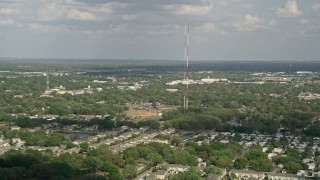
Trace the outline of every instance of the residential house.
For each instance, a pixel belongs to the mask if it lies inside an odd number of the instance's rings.
[[[11,140],[13,144],[15,144],[16,147],[22,147],[20,146],[24,145],[25,141],[23,141],[19,138],[12,138]]]
[[[283,149],[281,148],[274,148],[272,152],[277,154],[281,154],[283,151]]]
[[[4,140],[0,142],[0,148],[9,147],[10,147],[9,140]]]
[[[146,180],[164,180],[166,178],[167,172],[168,171],[163,170],[159,170],[159,171],[151,173],[150,175],[146,177]]]
[[[304,180],[306,179],[302,176],[292,174],[276,173],[267,173],[267,176],[268,180]]]
[[[166,169],[168,174],[168,175],[173,174],[178,174],[179,172],[183,172],[187,171],[189,167],[187,166],[180,165],[176,164],[164,164],[166,165],[162,165],[161,168],[162,169]]]
[[[10,128],[12,129],[10,130],[20,130],[22,128],[18,126],[14,126]]]
[[[268,153],[268,158],[271,159],[276,156],[278,155],[275,153]]]
[[[253,178],[261,180],[265,178],[265,174],[263,172],[259,172],[247,170],[231,170],[230,173],[232,173],[236,175],[236,177],[240,178],[238,179],[243,179],[248,180],[249,178]]]
[[[153,173],[145,177],[146,180],[157,180],[157,176]]]

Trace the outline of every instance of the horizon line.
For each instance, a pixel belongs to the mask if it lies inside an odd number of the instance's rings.
[[[50,60],[68,60],[72,61],[77,60],[88,60],[95,61],[93,60],[110,61],[180,61],[184,62],[184,59],[160,59],[152,58],[154,59],[148,58],[60,58],[47,58],[35,57],[37,58],[29,57],[0,57],[0,60],[41,60],[45,61]],[[215,59],[210,60],[208,59],[193,59],[193,61],[200,62],[209,62],[207,61],[216,62],[225,62],[223,61],[232,62],[319,62],[320,64],[320,59],[316,60],[288,60],[290,59],[285,60],[265,59],[254,59],[256,60],[250,59],[232,59],[225,59],[221,60]]]

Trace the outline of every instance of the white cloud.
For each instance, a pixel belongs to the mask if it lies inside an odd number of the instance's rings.
[[[275,14],[277,17],[283,18],[296,17],[302,15],[303,12],[299,10],[298,5],[296,0],[287,0],[287,1],[284,7],[278,7],[280,8],[276,9]]]
[[[0,20],[0,26],[6,26],[15,24],[15,21],[13,19],[9,18],[7,19]]]
[[[70,19],[74,20],[89,21],[94,21],[98,20],[98,17],[92,13],[90,12],[85,11],[81,11],[77,9],[70,9],[67,14],[67,18]]]
[[[0,15],[10,15],[17,14],[20,12],[16,9],[10,8],[0,8]]]
[[[122,19],[128,21],[134,20],[136,17],[136,15],[131,15],[125,14],[121,16]]]
[[[84,21],[96,21],[100,19],[94,14],[95,13],[89,11],[84,8],[89,8],[85,6],[80,4],[75,4],[71,2],[65,4],[61,3],[53,3],[45,4],[44,7],[40,7],[43,9],[40,9],[38,14],[41,21],[42,20],[46,21],[57,20],[61,20],[66,19]],[[105,6],[101,6],[96,10],[102,11],[106,11],[106,7]]]
[[[175,14],[180,15],[195,15],[193,16],[205,15],[209,13],[213,10],[213,5],[211,1],[203,0],[200,2],[203,4],[199,5],[176,5],[178,4],[172,5],[168,5],[164,6],[164,9],[168,10]]]
[[[202,25],[195,28],[195,30],[196,30],[202,33],[204,32],[207,33],[213,33],[222,34],[226,34],[226,32],[222,29],[217,26],[213,23],[206,23]]]
[[[312,7],[313,10],[317,12],[320,12],[320,4],[314,4]]]
[[[247,9],[252,8],[254,7],[252,3],[240,1],[241,0],[217,0],[217,4],[221,6],[237,5],[236,6],[238,7]]]
[[[250,31],[259,29],[263,29],[266,28],[265,21],[265,20],[260,18],[257,16],[249,14],[246,14],[243,19],[239,22],[237,22],[234,26],[240,31]]]
[[[218,4],[222,6],[226,6],[233,3],[237,3],[241,1],[239,0],[218,0]]]
[[[48,25],[37,23],[29,23],[28,25],[28,29],[31,31],[43,32],[48,33],[65,33],[69,32],[69,29],[65,26],[61,25],[57,25],[53,26],[54,25]]]
[[[46,5],[44,5],[46,6],[39,10],[39,16],[40,20],[50,21],[51,20],[56,20],[64,18],[67,11],[67,9],[65,7],[58,4],[52,3]]]

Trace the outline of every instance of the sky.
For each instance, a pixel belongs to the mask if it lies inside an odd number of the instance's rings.
[[[309,60],[316,61],[320,60],[320,0],[314,0],[116,0],[0,0],[0,57],[37,58],[108,59],[142,59],[165,60],[182,60],[184,56],[184,20],[186,15],[190,25],[190,60],[270,60],[277,61],[292,60],[305,61]]]

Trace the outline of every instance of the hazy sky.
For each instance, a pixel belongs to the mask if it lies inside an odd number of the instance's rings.
[[[183,59],[184,47],[184,17],[186,13],[190,23],[190,34],[191,38],[190,55],[190,60],[320,60],[320,0],[314,0],[119,0],[115,1],[109,0],[0,0],[0,57],[51,58],[103,58],[110,59],[114,58],[127,59]]]

